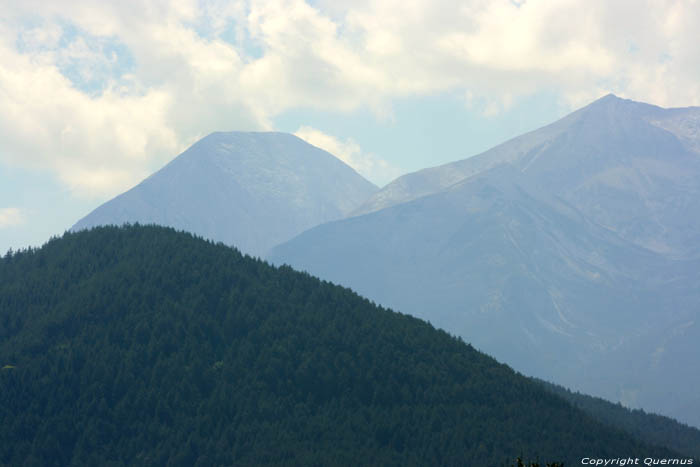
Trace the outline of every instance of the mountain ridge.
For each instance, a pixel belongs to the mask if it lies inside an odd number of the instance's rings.
[[[511,139],[475,156],[404,175],[382,188],[351,214],[361,215],[437,192],[485,171],[503,164],[517,165],[524,174],[535,167],[542,156],[551,160],[555,152],[566,153],[565,141],[559,141],[559,136],[569,130],[589,133],[578,139],[594,141],[605,134],[605,126],[618,126],[621,132],[640,131],[639,125],[647,125],[644,131],[657,130],[657,139],[663,139],[661,132],[678,137],[676,152],[682,154],[681,145],[691,154],[685,165],[691,165],[693,171],[697,173],[700,154],[700,107],[669,109],[624,99],[609,94],[551,124]],[[648,172],[674,176],[677,180],[682,173],[664,174],[661,166],[652,160],[640,160],[631,168],[642,171],[642,175],[629,171],[610,171],[598,174],[589,181],[600,186],[602,181],[614,186],[625,179],[641,185],[645,183]],[[680,256],[689,252],[674,252],[672,246],[658,242],[654,245],[646,238],[648,247]],[[688,125],[671,124],[679,114],[690,114]],[[606,151],[613,151],[618,141],[608,137]],[[635,127],[629,128],[623,123],[629,115],[634,115]],[[586,120],[606,119],[604,127],[597,120],[592,126]],[[576,193],[559,193],[574,201]],[[700,246],[694,246],[692,255],[700,255]],[[601,219],[601,225],[605,225],[609,219]],[[544,178],[543,184],[554,181]],[[694,189],[693,197],[699,193]],[[590,218],[595,213],[588,212]],[[645,167],[645,163],[654,165]],[[608,134],[615,133],[608,129]],[[662,224],[659,229],[665,228]]]

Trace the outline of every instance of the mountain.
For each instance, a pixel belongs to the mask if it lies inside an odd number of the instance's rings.
[[[347,219],[320,225],[273,249],[268,257],[276,264],[286,263],[348,287],[383,305],[418,316],[460,336],[522,372],[634,407],[643,407],[700,426],[700,359],[700,196],[700,108],[665,109],[609,95],[548,126],[512,140],[475,157],[401,177],[374,195]]]
[[[232,132],[212,134],[200,140],[161,169],[130,190],[103,204],[73,226],[72,231],[100,225],[131,223],[153,223],[183,229],[213,240],[236,246],[246,253],[262,256],[272,247],[315,225],[343,217],[376,191],[376,187],[334,156],[290,134],[278,133],[251,133]]]
[[[700,218],[692,215],[699,202],[700,189],[696,177],[700,164],[700,107],[665,109],[608,95],[548,126],[513,139],[477,156],[402,176],[373,195],[352,214],[357,215],[375,211],[441,191],[456,183],[498,167],[507,166],[519,171],[527,182],[543,186],[552,195],[563,198],[593,221],[650,250],[680,257],[700,255],[700,241],[696,234],[700,229]]]
[[[638,457],[691,459],[662,447],[654,447],[594,420],[573,405],[454,337],[418,319],[380,308],[350,291],[285,267],[278,269],[235,250],[160,226],[101,227],[65,235],[39,248],[6,255],[0,261],[0,459],[2,465],[502,465],[518,456],[576,463],[583,457]]]

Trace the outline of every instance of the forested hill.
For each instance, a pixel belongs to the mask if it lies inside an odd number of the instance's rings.
[[[117,465],[501,465],[519,455],[576,465],[582,457],[680,457],[665,449],[648,446],[592,420],[579,409],[468,345],[420,320],[377,307],[350,291],[284,267],[277,269],[235,251],[164,227],[106,227],[65,235],[39,249],[5,255],[0,267],[0,464],[16,466]]]
[[[564,398],[596,419],[631,434],[637,438],[652,443],[666,446],[685,455],[692,456],[700,460],[700,430],[677,421],[668,417],[646,412],[640,409],[631,409],[620,404],[614,404],[601,398],[591,396],[572,391],[561,386],[540,380],[536,380],[548,390]]]

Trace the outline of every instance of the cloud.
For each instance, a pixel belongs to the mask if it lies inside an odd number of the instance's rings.
[[[15,54],[0,46],[0,59],[7,66],[0,74],[0,93],[2,100],[0,115],[0,137],[3,142],[3,162],[21,166],[54,170],[59,178],[71,187],[79,190],[84,189],[113,190],[143,174],[145,167],[130,169],[128,162],[155,156],[165,151],[172,152],[179,146],[174,131],[165,123],[171,97],[161,90],[150,90],[140,95],[124,95],[117,89],[108,89],[95,98],[77,89],[53,66],[34,62],[29,57]],[[103,183],[94,184],[95,174],[112,173],[103,179]]]
[[[330,153],[344,162],[366,178],[380,186],[384,185],[403,173],[401,169],[393,166],[384,160],[370,153],[363,152],[361,148],[355,141],[350,138],[342,140],[309,126],[301,126],[294,134],[305,141]]]
[[[383,72],[395,78],[391,87],[395,95],[402,92],[438,92],[454,88],[470,90],[482,99],[497,102],[503,94],[510,94],[514,99],[541,91],[555,92],[571,105],[580,105],[611,91],[627,97],[668,106],[700,105],[700,84],[697,80],[700,64],[696,57],[696,37],[693,26],[700,18],[700,2],[619,1],[613,3],[601,0],[594,0],[584,3],[572,0],[553,2],[522,2],[474,0],[458,3],[437,0],[404,2],[353,2],[351,7],[334,13],[351,23],[365,46],[366,56]]]
[[[369,108],[381,122],[391,121],[393,101],[448,92],[467,96],[486,117],[506,113],[520,98],[544,91],[557,95],[572,109],[608,92],[665,106],[700,105],[700,62],[697,58],[697,25],[700,20],[700,2],[667,2],[651,0],[529,2],[504,0],[471,0],[457,3],[447,0],[359,0],[351,2],[288,0],[151,0],[115,2],[26,0],[5,5],[0,29],[0,137],[3,142],[0,163],[50,170],[77,194],[105,197],[126,189],[199,138],[214,130],[271,130],[274,117],[291,109],[313,109],[337,113]]]
[[[33,2],[29,1],[15,8],[14,27],[0,26],[0,129],[3,146],[0,163],[51,171],[77,195],[106,197],[130,187],[202,136],[219,129],[270,129],[265,117],[247,103],[236,81],[241,61],[233,46],[215,38],[201,37],[187,22],[197,16],[184,3],[171,11],[155,1],[133,15],[135,4],[125,3],[120,11],[113,5],[84,2],[62,5],[58,2],[33,6],[42,16],[37,24],[26,25]]]
[[[22,225],[25,221],[23,214],[21,210],[17,208],[0,208],[0,229]]]

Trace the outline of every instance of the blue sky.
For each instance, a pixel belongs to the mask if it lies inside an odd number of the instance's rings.
[[[40,245],[53,235],[58,235],[99,204],[128,189],[209,132],[230,130],[287,131],[334,153],[379,186],[404,173],[474,155],[509,138],[547,124],[609,92],[666,107],[700,105],[700,56],[697,52],[697,26],[700,22],[700,1],[621,0],[555,1],[465,0],[461,2],[434,0],[313,1],[295,0],[152,0],[109,2],[86,0],[26,0],[5,6],[0,23],[0,203],[0,251]]]

